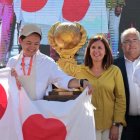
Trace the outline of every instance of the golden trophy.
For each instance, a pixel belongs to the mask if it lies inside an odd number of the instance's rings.
[[[87,34],[84,28],[78,23],[65,22],[61,23],[59,22],[55,24],[50,28],[50,29],[48,33],[48,39],[49,43],[53,49],[55,49],[57,53],[58,53],[60,57],[57,62],[59,66],[63,69],[63,71],[67,73],[68,75],[75,76],[75,72],[77,72],[79,65],[78,67],[77,62],[75,59],[75,55],[78,51],[86,42],[87,38]]]
[[[58,64],[65,73],[67,73],[67,74],[75,77],[75,73],[78,72],[81,66],[77,64],[77,62],[75,59],[75,55],[78,51],[86,42],[87,38],[87,34],[85,30],[79,23],[63,22],[64,23],[58,22],[51,27],[48,33],[48,40],[51,47],[53,47],[59,55],[59,58],[57,62]],[[53,91],[49,93],[49,96],[45,97],[48,100],[54,100],[65,101],[70,99],[74,99],[82,92],[79,90],[72,91],[68,91],[61,89],[54,89]]]

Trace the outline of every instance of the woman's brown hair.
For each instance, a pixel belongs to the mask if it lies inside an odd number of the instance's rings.
[[[102,67],[105,69],[109,68],[110,65],[113,64],[113,58],[110,46],[108,40],[102,35],[96,35],[98,36],[94,36],[94,37],[90,39],[85,52],[85,57],[84,62],[85,66],[89,66],[87,67],[92,68],[93,66],[92,59],[90,55],[90,48],[94,42],[98,41],[98,40],[102,41],[105,47],[106,54],[105,55],[103,59]]]

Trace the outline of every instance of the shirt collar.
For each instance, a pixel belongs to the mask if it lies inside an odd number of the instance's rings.
[[[125,61],[129,62],[133,62],[138,61],[140,60],[140,56],[136,59],[133,61],[129,60],[124,54],[124,57]]]

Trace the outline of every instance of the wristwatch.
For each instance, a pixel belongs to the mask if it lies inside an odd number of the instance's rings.
[[[118,122],[113,122],[112,125],[118,127],[122,124]]]
[[[86,79],[80,79],[80,86],[83,87],[84,85],[84,80],[89,81]]]

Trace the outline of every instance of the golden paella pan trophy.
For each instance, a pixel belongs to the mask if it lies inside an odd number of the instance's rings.
[[[81,47],[85,44],[87,39],[87,35],[85,29],[78,23],[65,22],[61,23],[59,22],[55,24],[51,27],[51,28],[48,33],[48,39],[49,43],[53,49],[55,49],[57,53],[58,53],[60,58],[59,58],[57,62],[60,67],[68,74],[72,76],[75,76],[75,72],[77,72],[79,65],[78,67],[77,62],[75,59],[75,55]]]
[[[63,22],[64,23],[58,22],[51,27],[48,33],[48,40],[51,47],[53,47],[59,55],[59,58],[57,62],[58,64],[65,73],[67,73],[67,74],[75,77],[75,73],[78,72],[81,66],[77,64],[77,62],[75,59],[75,55],[79,50],[79,49],[83,47],[83,46],[86,42],[87,38],[87,34],[85,30],[79,23]],[[60,89],[54,89],[51,93],[50,91],[50,96],[46,98],[48,98],[51,100],[56,100],[65,101],[67,100],[76,98],[77,96],[81,91],[75,91],[71,92]],[[53,95],[55,96],[52,96]]]

